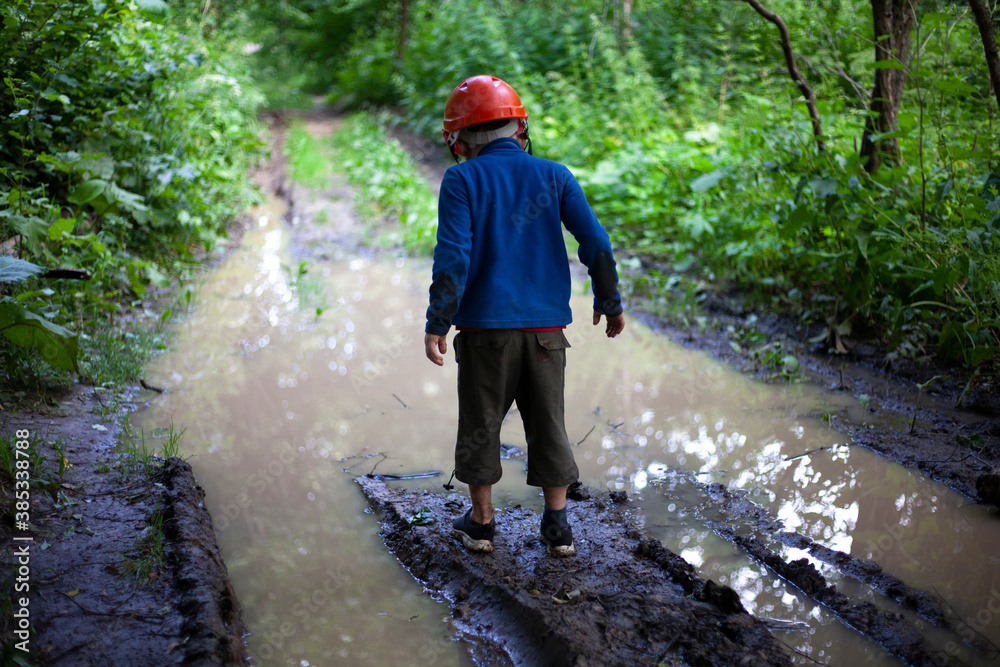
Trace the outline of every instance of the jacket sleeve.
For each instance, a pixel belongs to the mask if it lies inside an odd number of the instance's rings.
[[[578,258],[588,268],[594,296],[594,311],[615,317],[623,312],[618,286],[618,275],[609,236],[597,219],[579,184],[568,168],[562,167],[562,182],[560,206],[560,213],[563,223],[579,244]]]
[[[436,335],[445,335],[448,331],[464,292],[469,269],[472,244],[472,232],[471,209],[466,185],[454,169],[449,169],[443,178],[439,195],[437,240],[434,253],[430,302],[426,315],[427,322],[425,332]]]

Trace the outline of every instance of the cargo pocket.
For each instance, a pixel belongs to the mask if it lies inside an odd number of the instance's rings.
[[[536,357],[539,362],[546,364],[560,364],[564,369],[566,362],[566,356],[565,349],[571,347],[561,329],[556,331],[536,332],[535,334],[539,347],[537,350]]]
[[[562,330],[554,330],[556,331],[536,332],[537,340],[540,346],[546,350],[552,351],[559,350],[563,350],[571,347]]]

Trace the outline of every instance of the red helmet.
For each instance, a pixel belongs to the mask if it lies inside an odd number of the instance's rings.
[[[496,77],[485,75],[478,75],[467,79],[457,86],[449,97],[445,106],[443,129],[450,132],[481,123],[506,118],[515,118],[526,119],[528,115],[517,94],[507,83]]]
[[[466,79],[453,90],[445,105],[444,118],[442,135],[450,147],[454,146],[458,138],[458,131],[464,128],[494,120],[509,118],[521,119],[521,130],[526,129],[528,115],[517,94],[510,85],[499,78],[487,75],[478,75]]]

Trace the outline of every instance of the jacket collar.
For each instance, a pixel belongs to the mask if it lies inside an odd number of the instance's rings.
[[[512,151],[521,152],[524,150],[516,139],[511,137],[506,137],[493,140],[481,148],[477,154],[478,157],[488,153],[499,152],[508,152]]]

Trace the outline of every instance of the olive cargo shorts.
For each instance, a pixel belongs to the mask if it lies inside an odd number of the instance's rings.
[[[494,485],[502,476],[500,438],[501,424],[512,404],[515,400],[524,424],[527,443],[527,485],[546,487],[566,486],[578,479],[578,471],[564,425],[564,375],[568,342],[562,331],[526,332],[511,328],[459,332],[454,341],[458,372],[459,419],[456,449],[456,477],[464,483],[481,486]]]

